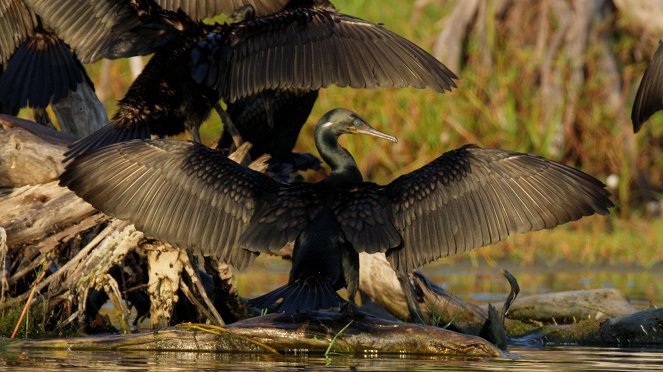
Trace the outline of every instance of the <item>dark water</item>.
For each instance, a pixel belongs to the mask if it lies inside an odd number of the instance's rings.
[[[553,370],[604,371],[663,370],[663,349],[624,349],[566,346],[562,347],[527,348],[513,347],[506,358],[488,359],[370,355],[360,356],[334,356],[329,359],[315,355],[284,355],[226,354],[175,352],[82,352],[21,350],[0,350],[0,370],[25,371],[47,370],[144,371],[234,370],[240,371],[332,370],[383,371],[416,370],[534,371]],[[508,292],[508,286],[499,271],[505,267],[519,279],[523,295],[555,291],[611,287],[621,289],[635,305],[640,307],[659,306],[663,305],[663,270],[659,268],[646,269],[616,268],[587,269],[567,266],[526,268],[504,264],[475,267],[468,263],[427,267],[424,272],[434,281],[453,293],[475,303],[501,303]],[[240,292],[249,296],[261,293],[286,282],[289,265],[276,261],[242,274],[238,277]]]
[[[607,349],[564,347],[560,348],[526,349],[513,349],[511,354],[506,358],[492,359],[460,359],[436,357],[376,357],[372,356],[358,357],[335,356],[328,359],[316,356],[285,356],[234,354],[190,353],[183,352],[133,353],[47,351],[0,351],[0,369],[18,371],[54,370],[64,371],[85,369],[99,371],[164,371],[219,370],[249,371],[331,370],[344,371],[459,370],[486,371],[490,370],[519,371],[571,370],[582,371],[638,371],[663,370],[663,350],[621,349]]]

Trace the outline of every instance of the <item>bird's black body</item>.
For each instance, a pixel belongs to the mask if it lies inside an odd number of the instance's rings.
[[[644,74],[636,95],[631,116],[634,132],[638,132],[644,123],[655,113],[663,108],[663,43],[660,43],[653,57]]]
[[[198,141],[197,130],[200,125],[209,115],[213,107],[220,99],[217,90],[197,83],[192,78],[190,72],[190,53],[192,46],[204,35],[199,23],[188,21],[186,16],[181,13],[182,27],[185,31],[180,33],[164,46],[159,48],[129,89],[124,98],[119,101],[118,107],[109,124],[72,145],[66,155],[69,159],[92,149],[102,147],[113,143],[142,138],[148,138],[153,134],[161,137],[176,135],[188,129]]]
[[[188,249],[218,258],[242,270],[258,254],[278,251],[288,242],[296,242],[289,284],[251,301],[254,305],[279,311],[295,312],[330,307],[340,302],[334,290],[344,285],[349,288],[351,302],[358,283],[358,254],[384,252],[396,271],[407,272],[439,258],[503,240],[509,235],[551,227],[595,213],[605,214],[612,204],[602,183],[580,171],[539,157],[507,151],[466,146],[445,153],[424,167],[396,179],[387,185],[364,182],[353,158],[337,141],[339,135],[346,133],[365,133],[396,140],[376,131],[354,113],[339,108],[323,115],[315,129],[316,146],[333,171],[320,183],[282,183],[230,161],[219,152],[201,145],[176,141],[142,140],[108,146],[75,159],[60,177],[61,183],[105,213],[130,221],[150,235]]]
[[[250,142],[252,146],[250,154],[254,160],[264,154],[271,154],[271,164],[281,163],[289,161],[299,133],[309,116],[318,95],[318,90],[268,90],[249,97],[243,98],[228,104],[227,111],[243,140]],[[219,148],[231,148],[234,142],[228,130],[224,130],[219,141]]]
[[[69,159],[97,147],[134,138],[147,138],[149,134],[166,135],[184,127],[172,125],[170,120],[165,120],[162,128],[160,113],[183,111],[193,108],[201,111],[185,116],[185,126],[193,131],[196,140],[197,127],[209,113],[212,106],[220,98],[229,103],[267,91],[273,92],[283,90],[300,92],[302,101],[297,109],[299,117],[310,110],[315,94],[311,92],[333,84],[357,88],[404,87],[430,88],[440,92],[453,88],[455,75],[432,56],[407,40],[379,26],[338,12],[326,1],[294,1],[288,3],[286,8],[276,13],[259,17],[252,17],[230,24],[208,26],[192,20],[182,12],[146,10],[139,21],[147,23],[137,29],[157,30],[170,41],[162,41],[153,59],[165,59],[159,72],[134,82],[152,87],[132,86],[121,106],[110,126],[75,143],[67,155]],[[276,146],[265,145],[268,132],[250,133],[248,137],[260,139],[262,149],[280,154],[291,148],[303,121],[297,118],[277,136],[284,144]],[[166,95],[181,98],[185,104],[180,107],[171,107],[174,101],[162,100],[150,90],[167,81]],[[146,48],[124,46],[135,39],[136,29],[132,29],[127,42],[114,46],[121,51]],[[40,5],[42,10],[51,9],[53,0],[26,0]],[[200,98],[209,100],[198,107],[186,107],[190,102]],[[183,54],[182,59],[170,60],[166,55],[170,51]],[[134,101],[147,107],[138,121],[134,111],[141,111],[143,106],[134,106]],[[176,47],[183,38],[190,41],[181,51]],[[73,32],[65,21],[62,33],[69,35]],[[189,87],[204,90],[192,98],[193,90],[184,91]],[[79,40],[73,35],[72,39],[84,45],[90,44],[87,39]],[[281,122],[276,111],[268,120]],[[169,92],[168,89],[180,86],[181,90]],[[70,3],[75,0],[59,0],[63,3]]]

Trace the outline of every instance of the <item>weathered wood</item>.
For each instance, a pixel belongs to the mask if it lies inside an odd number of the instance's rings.
[[[360,290],[374,302],[385,309],[399,319],[403,320],[408,319],[410,315],[405,297],[397,277],[393,269],[382,253],[372,254],[360,253],[359,257],[360,261],[360,275],[359,284]]]
[[[617,346],[622,347],[631,346],[658,346],[663,345],[663,308],[640,311],[627,316],[605,320],[590,319],[569,325],[547,325],[537,332],[545,344],[573,344],[597,346]]]
[[[62,162],[66,145],[72,142],[73,138],[42,126],[35,123],[4,115],[0,115],[0,187],[17,187],[25,185],[44,183],[55,179],[64,169]]]
[[[627,301],[623,293],[616,289],[595,289],[588,290],[557,292],[522,297],[517,299],[512,305],[508,315],[510,319],[525,321],[533,320],[548,323],[570,323],[585,319],[603,319],[628,315],[635,313],[636,309]]]
[[[11,249],[20,245],[41,240],[93,214],[96,210],[90,205],[70,191],[57,185],[57,181],[53,181],[33,186],[25,186],[14,189],[5,194],[0,193],[0,226],[4,227],[7,233],[7,244]]]
[[[477,335],[488,318],[488,314],[486,310],[476,305],[468,303],[456,296],[452,295],[430,281],[423,274],[418,273],[410,276],[410,281],[416,293],[423,322],[427,324],[443,325],[448,324],[455,329],[467,334]],[[360,258],[360,289],[374,302],[385,309],[398,319],[405,320],[410,319],[410,314],[403,290],[394,271],[383,254],[369,254],[361,253]]]
[[[78,138],[86,136],[99,129],[108,123],[108,117],[104,107],[95,93],[94,88],[87,83],[87,81],[82,81],[75,90],[69,92],[69,94],[57,103],[52,105],[52,107],[62,131],[73,135]]]
[[[110,336],[28,341],[6,342],[4,348],[43,348],[77,350],[156,350],[236,352],[323,353],[327,350],[333,338],[337,337],[329,351],[346,354],[395,354],[464,355],[487,357],[496,357],[502,355],[499,350],[483,339],[433,327],[381,320],[377,318],[359,316],[352,319],[337,313],[314,313],[314,316],[290,316],[274,314],[249,319],[231,324],[223,328],[199,326],[180,327],[126,336]]]

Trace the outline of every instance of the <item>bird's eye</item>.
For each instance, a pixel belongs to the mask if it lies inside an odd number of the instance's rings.
[[[353,123],[354,126],[358,126],[360,125],[360,121],[359,120],[355,120]]]

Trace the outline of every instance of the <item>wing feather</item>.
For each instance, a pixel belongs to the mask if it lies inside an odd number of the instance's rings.
[[[639,87],[637,91],[632,111],[631,117],[633,124],[634,132],[638,132],[644,123],[656,112],[663,109],[663,43],[660,43],[650,63],[646,69]]]
[[[313,90],[332,85],[347,86],[355,88],[404,87],[429,88],[441,92],[453,89],[456,76],[445,66],[415,44],[381,26],[338,12],[332,8],[323,6],[289,8],[277,13],[236,23],[229,27],[219,29],[218,33],[228,33],[230,52],[229,60],[221,61],[220,50],[212,45],[225,38],[211,37],[198,45],[196,55],[202,55],[194,61],[197,82],[207,82],[217,88],[222,96],[231,101],[268,89],[295,88]],[[212,75],[229,68],[230,80],[221,79]]]
[[[403,237],[403,248],[387,250],[388,258],[398,270],[409,271],[444,256],[497,242],[512,234],[548,228],[595,213],[605,214],[613,205],[603,184],[592,177],[570,167],[531,155],[500,150],[466,146],[447,153],[420,169],[397,179],[384,188],[391,201],[392,221]]]
[[[61,177],[61,184],[67,186],[102,211],[116,217],[129,220],[146,233],[179,246],[192,249],[206,255],[213,255],[233,265],[245,264],[253,253],[238,247],[239,236],[246,230],[255,211],[274,197],[273,192],[279,189],[280,184],[268,177],[232,162],[217,152],[200,145],[177,141],[156,141],[147,140],[127,142],[109,146],[77,158],[69,164]]]

